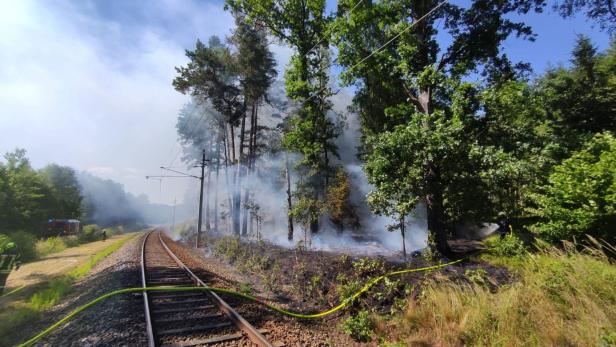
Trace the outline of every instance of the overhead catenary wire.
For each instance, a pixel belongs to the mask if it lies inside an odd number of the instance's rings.
[[[193,134],[196,128],[197,130],[197,125],[202,121],[205,115],[205,112],[203,112],[200,117],[190,128],[191,130],[187,138],[191,138],[194,134]],[[172,160],[167,167],[172,167],[174,163],[182,149],[180,146],[177,151],[175,155]],[[178,144],[175,141],[174,146]]]
[[[375,54],[381,51],[390,44],[397,39],[403,34],[408,31],[414,27],[419,23],[424,20],[441,7],[450,0],[443,0],[424,15],[413,22],[406,28],[402,30],[397,34],[389,40],[380,46],[376,49],[372,51],[358,62],[347,69],[350,71],[354,69],[360,65]],[[302,102],[298,107],[302,106],[310,100],[318,95],[318,93],[323,91],[330,87],[326,86],[320,89],[319,89],[309,97]],[[337,94],[342,88],[340,88],[333,94]],[[327,68],[331,68],[334,64],[330,64]]]
[[[349,71],[353,70],[375,54],[381,51],[386,47],[397,39],[403,34],[411,29],[431,15],[450,0],[443,0],[422,16],[413,22],[407,27],[383,44],[377,48],[373,50],[367,55],[355,64],[348,68]],[[301,103],[295,107],[301,107],[318,95],[318,94],[330,87],[326,86],[319,89],[306,99],[301,102]],[[311,52],[320,44],[325,40],[326,35],[323,37],[305,53],[305,56]],[[188,137],[188,138],[192,137],[194,131],[198,123],[200,123],[203,118],[204,114],[202,114],[198,121],[194,124]],[[365,0],[358,0],[348,13],[350,14]],[[180,148],[167,167],[171,167],[182,149]],[[336,94],[342,90],[342,88],[337,88],[339,89],[332,94]],[[335,64],[330,64],[327,68],[331,68]],[[288,116],[289,112],[286,113]]]

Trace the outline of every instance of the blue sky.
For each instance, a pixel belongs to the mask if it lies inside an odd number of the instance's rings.
[[[144,180],[146,174],[157,174],[160,164],[167,164],[177,151],[175,122],[179,109],[189,99],[173,90],[170,83],[175,74],[174,67],[185,64],[184,49],[193,47],[197,37],[206,40],[211,35],[226,36],[233,25],[233,18],[223,10],[223,1],[171,0],[39,0],[5,0],[0,3],[0,153],[17,147],[26,148],[35,167],[41,167],[51,162],[67,165],[121,182],[134,194],[144,193],[153,201],[171,203],[176,196],[180,202],[187,190],[196,190],[189,182],[168,182],[161,191],[158,183]],[[587,34],[601,50],[608,46],[609,38],[581,17],[568,20],[560,18],[548,8],[545,13],[528,15],[524,20],[536,29],[537,39],[535,43],[510,38],[503,49],[514,60],[530,61],[536,73],[541,73],[549,64],[568,63],[570,51],[577,34]],[[273,46],[281,70],[292,52],[287,47]],[[328,2],[329,8],[333,8],[336,2]]]

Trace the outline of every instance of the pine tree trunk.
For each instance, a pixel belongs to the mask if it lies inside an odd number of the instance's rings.
[[[246,98],[244,98],[244,112],[241,123],[240,141],[239,148],[239,162],[237,166],[237,182],[236,184],[237,194],[240,194],[243,181],[243,171],[246,164],[246,157],[244,154],[245,143],[246,115],[247,108],[246,105]],[[239,198],[240,203],[239,210],[238,214],[246,214],[245,204],[241,204],[241,195]],[[241,234],[245,236],[245,228],[243,228]]]
[[[233,212],[233,208],[231,196],[231,186],[230,186],[228,170],[229,163],[228,150],[227,152],[228,146],[228,142],[226,138],[226,128],[225,131],[224,143],[225,147],[225,179],[227,195],[229,210],[229,217],[232,217]],[[233,230],[234,234],[237,230]],[[239,236],[239,233],[235,235]]]
[[[251,127],[248,138],[248,153],[245,158],[242,162],[241,169],[245,177],[250,166],[252,153],[253,122],[255,110],[255,105],[253,101],[251,108],[251,112],[250,117]],[[249,211],[246,207],[248,203],[249,192],[246,185],[244,188],[244,198],[241,210],[242,210],[242,229],[241,233],[244,237],[248,234],[247,225],[248,216]],[[245,115],[242,124],[242,135],[245,131]],[[242,142],[245,140],[242,138]]]
[[[240,235],[240,212],[241,208],[240,203],[240,190],[237,185],[238,181],[238,175],[236,169],[234,174],[233,179],[234,180],[232,189],[233,201],[233,206],[231,215],[232,223],[233,230],[236,235]],[[235,153],[234,126],[230,123],[231,141],[232,164],[239,166],[237,162]]]
[[[405,226],[406,228],[405,221],[405,215],[402,215],[400,218],[400,228],[402,239],[402,245],[403,255],[406,260],[407,257],[405,241]]]
[[[214,231],[217,232],[219,231],[219,227],[218,204],[218,192],[219,180],[220,158],[220,140],[218,140],[216,146],[216,173],[215,178],[214,201]]]
[[[292,208],[291,181],[289,166],[289,162],[287,153],[285,151],[285,174],[287,185],[287,191],[286,189],[287,197],[288,209],[287,213],[288,219],[288,240],[292,242],[294,235],[294,231],[293,218],[291,214]]]
[[[234,126],[231,124],[229,124],[230,130],[230,141],[231,139],[230,145],[231,159],[233,164],[235,165],[236,161],[235,146],[235,139]]]

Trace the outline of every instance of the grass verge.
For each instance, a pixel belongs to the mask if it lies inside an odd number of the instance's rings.
[[[60,300],[73,290],[73,286],[74,282],[88,273],[97,263],[117,250],[137,235],[137,233],[127,236],[113,243],[94,255],[86,262],[71,270],[68,274],[55,278],[48,282],[44,288],[34,293],[29,299],[24,302],[15,303],[10,309],[0,313],[0,345],[10,345],[15,343],[11,338],[11,334],[27,324],[40,318],[44,312],[60,302]]]
[[[471,284],[463,284],[444,279],[431,281],[423,289],[417,298],[408,300],[406,311],[394,319],[394,323],[381,322],[389,326],[387,330],[395,333],[394,340],[410,345],[461,346],[465,345],[480,346],[616,346],[616,268],[601,252],[578,252],[571,248],[567,250],[548,248],[536,253],[510,257],[490,255],[481,258],[494,264],[504,265],[518,274],[519,280],[494,292],[478,282]]]

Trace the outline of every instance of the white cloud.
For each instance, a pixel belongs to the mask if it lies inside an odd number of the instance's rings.
[[[198,35],[223,34],[229,31],[233,23],[231,16],[223,11],[222,5],[166,2],[143,8],[143,12],[160,11],[141,25],[100,15],[91,3],[81,3],[83,9],[70,2],[54,2],[13,1],[3,3],[0,11],[0,153],[18,147],[26,148],[35,168],[51,162],[67,165],[118,181],[134,194],[147,193],[151,200],[171,203],[175,195],[180,199],[190,183],[179,180],[165,183],[166,194],[162,196],[158,183],[144,180],[146,174],[157,174],[161,164],[169,160],[170,147],[176,142],[175,123],[178,111],[188,98],[176,92],[171,85],[175,72],[174,67],[185,63],[183,42],[194,42]],[[158,25],[157,15],[166,16],[167,28]],[[181,31],[169,31],[169,21],[176,21]]]

